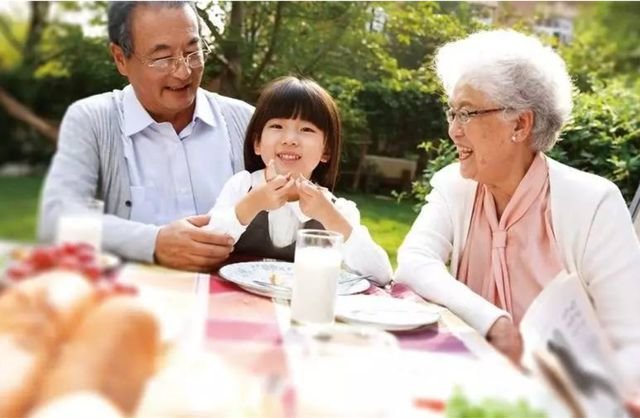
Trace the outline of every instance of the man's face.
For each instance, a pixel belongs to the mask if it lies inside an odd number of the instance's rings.
[[[184,62],[180,62],[175,70],[162,71],[147,65],[155,60],[171,57],[183,57],[201,48],[201,42],[198,32],[197,16],[189,6],[183,7],[174,8],[151,6],[138,6],[133,10],[131,32],[133,44],[133,56],[126,58],[119,47],[112,45],[112,52],[120,73],[128,78],[136,93],[138,99],[149,113],[158,121],[172,120],[176,115],[193,111],[196,93],[202,78],[203,68],[190,69]]]

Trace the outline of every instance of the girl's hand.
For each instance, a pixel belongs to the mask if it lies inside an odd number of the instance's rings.
[[[349,237],[353,228],[324,193],[325,189],[312,183],[301,176],[296,182],[299,198],[299,203],[301,211],[307,216],[318,221],[327,229],[341,233],[346,241]]]
[[[280,208],[287,202],[290,191],[295,188],[295,180],[289,175],[285,176],[277,175],[263,185],[252,190],[237,204],[235,209],[237,218],[242,225],[248,225],[255,217],[260,212],[264,210],[272,210]]]
[[[264,175],[265,173],[265,178],[266,182],[269,182],[275,178],[278,174],[275,168],[275,164],[273,159],[271,159],[267,165],[266,164]]]
[[[336,212],[337,212],[333,204],[325,195],[322,188],[301,176],[296,181],[296,186],[299,196],[299,203],[301,211],[307,216],[320,222],[324,225],[323,219],[325,220]]]

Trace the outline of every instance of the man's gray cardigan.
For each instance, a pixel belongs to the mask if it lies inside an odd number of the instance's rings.
[[[103,226],[103,249],[112,252],[129,259],[151,262],[159,226],[131,221],[130,217],[132,204],[128,168],[123,148],[132,140],[124,134],[121,102],[123,95],[121,89],[110,92],[89,97],[73,103],[68,109],[62,121],[57,149],[47,175],[41,197],[38,231],[39,239],[46,242],[54,240],[58,218],[63,208],[95,197],[104,201],[105,211]],[[235,173],[243,169],[243,146],[245,131],[253,111],[253,107],[241,101],[205,91],[206,96],[216,117],[223,129],[227,129],[231,143],[232,168]]]

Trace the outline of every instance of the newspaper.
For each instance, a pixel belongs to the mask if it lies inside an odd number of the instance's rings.
[[[540,374],[558,393],[566,402],[575,417],[627,417],[622,397],[621,378],[613,363],[613,351],[604,335],[586,291],[577,275],[563,272],[547,285],[530,306],[520,324],[520,329],[524,344],[523,365],[530,370]]]

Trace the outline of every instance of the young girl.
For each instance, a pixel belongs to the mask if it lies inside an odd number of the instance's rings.
[[[232,236],[235,241],[234,252],[293,261],[296,233],[301,228],[325,229],[340,232],[344,237],[344,263],[350,269],[362,274],[371,275],[378,284],[385,284],[391,280],[392,269],[386,252],[373,241],[366,227],[360,224],[360,214],[355,204],[348,200],[336,197],[328,190],[334,187],[338,170],[341,141],[341,128],[337,107],[330,95],[314,81],[292,77],[283,77],[267,85],[259,98],[256,109],[247,129],[244,146],[245,171],[239,172],[227,181],[211,211],[209,228]]]

